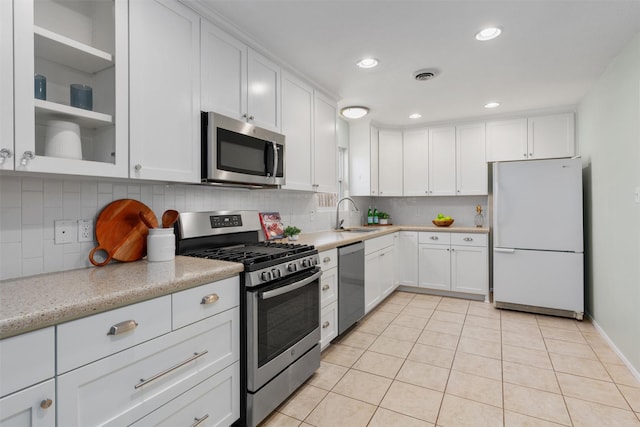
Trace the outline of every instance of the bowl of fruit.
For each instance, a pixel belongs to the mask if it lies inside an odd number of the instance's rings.
[[[454,220],[449,216],[445,216],[444,214],[440,213],[439,213],[436,218],[432,221],[433,224],[439,227],[447,227],[453,224]]]

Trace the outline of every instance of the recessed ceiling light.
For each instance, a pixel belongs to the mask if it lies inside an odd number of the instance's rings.
[[[493,101],[495,102],[490,102],[484,105],[484,107],[489,109],[496,108],[501,105],[499,104],[501,103]]]
[[[418,113],[414,113],[408,116],[410,117],[408,118],[413,119],[417,119],[422,117],[422,115]]]
[[[482,41],[486,41],[491,40],[497,37],[501,34],[502,30],[501,28],[497,27],[487,27],[478,32],[475,36],[476,40]]]
[[[376,67],[379,63],[378,59],[372,58],[364,58],[357,62],[357,66],[361,68],[367,69]]]
[[[358,119],[363,117],[368,114],[369,110],[367,107],[357,106],[344,107],[341,111],[340,110],[341,115],[347,118],[354,119]]]

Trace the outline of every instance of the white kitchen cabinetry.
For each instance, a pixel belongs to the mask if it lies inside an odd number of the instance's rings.
[[[83,333],[82,324],[86,322],[87,341],[94,335],[106,335],[105,330],[111,330],[111,323],[125,315],[126,320],[112,326],[123,327],[122,332],[107,338],[112,344],[97,352],[95,359],[86,364],[83,358],[80,366],[64,373],[59,370],[57,380],[58,401],[57,410],[58,425],[129,425],[138,420],[143,425],[154,424],[173,425],[176,420],[199,420],[208,415],[206,423],[228,425],[239,417],[239,309],[238,277],[190,289],[142,303],[132,311],[114,310],[116,317],[107,312],[57,326],[61,331],[70,324],[80,337]],[[167,317],[174,327],[161,335],[153,323],[165,324]],[[146,325],[150,332],[136,335]],[[155,319],[159,315],[164,319]]]
[[[477,123],[468,125],[456,126],[456,195],[488,195],[488,168],[485,159],[485,123]]]
[[[54,352],[55,347],[54,328],[51,327],[1,340],[0,341],[0,426],[54,426],[56,417],[55,409],[56,403],[54,376],[55,357]]]
[[[331,100],[318,92],[314,92],[314,146],[313,159],[314,183],[315,191],[330,193],[337,193],[337,112],[335,103]]]
[[[419,129],[415,130],[404,131],[403,136],[403,161],[404,187],[404,196],[424,196],[429,194],[429,133],[427,129]]]
[[[420,232],[418,238],[419,259],[418,269],[419,287],[447,291],[484,295],[488,301],[488,248],[487,235],[483,234],[470,233]]]
[[[130,55],[130,178],[196,183],[200,180],[200,17],[190,9],[174,0],[149,0],[129,2]]]
[[[338,258],[337,249],[320,252],[319,256],[322,270],[321,283],[321,298],[320,302],[321,308],[321,318],[320,322],[321,326],[321,350],[325,349],[333,339],[337,336],[338,328],[338,309],[337,305],[338,289]]]
[[[0,168],[22,171],[119,177],[127,177],[129,129],[128,124],[129,86],[128,81],[128,2],[124,0],[98,0],[90,2],[25,1],[3,2],[2,20],[7,18],[5,14],[13,2],[14,46],[14,139],[3,129],[3,148],[10,150],[5,141],[14,141],[13,155]],[[61,150],[47,144],[57,129],[53,120],[68,122],[65,126],[74,127],[80,131],[81,159],[76,144],[68,144]],[[70,106],[70,84],[89,85],[92,89],[92,110]],[[46,99],[34,99],[34,73],[46,76]],[[3,86],[9,65],[3,61]],[[3,25],[3,51],[7,48]],[[2,110],[3,121],[7,119],[9,112]]]
[[[398,275],[398,279],[397,284],[409,286],[418,286],[418,232],[414,231],[401,231],[399,234],[399,240],[397,256],[398,264],[397,263]]]
[[[383,236],[372,239],[365,240],[365,314],[375,307],[395,289],[396,285],[394,282],[394,245],[393,234]]]
[[[282,72],[282,132],[286,138],[286,184],[282,188],[295,190],[310,191],[315,190],[313,178],[313,111],[314,97],[313,88],[288,73]]]
[[[403,192],[403,174],[401,173],[403,165],[403,136],[401,131],[391,130],[379,130],[379,140],[378,151],[379,155],[378,162],[379,196],[402,196]]]
[[[440,127],[436,128],[429,128],[429,158],[428,162],[429,168],[429,196],[452,195],[456,195],[456,153],[455,149],[456,143],[455,136],[456,134],[455,127]]]
[[[359,121],[354,123],[349,123],[349,171],[350,175],[349,180],[351,196],[378,196],[378,164],[379,132],[377,128],[370,125],[370,122],[363,122]]]
[[[14,104],[13,99],[13,1],[4,1],[0,3],[0,98],[3,102],[0,102],[0,170],[13,170],[14,166],[13,155],[14,157],[13,112]]]
[[[212,24],[202,20],[202,55],[201,62],[202,84],[202,111],[214,111],[227,116],[241,120],[278,132],[280,131],[280,67]]]
[[[570,157],[575,155],[575,142],[574,117],[573,113],[565,113],[552,115],[501,121],[487,122],[486,127],[486,136],[487,140],[486,157],[486,162]]]

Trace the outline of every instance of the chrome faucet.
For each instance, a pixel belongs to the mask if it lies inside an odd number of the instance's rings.
[[[344,197],[337,202],[336,207],[336,225],[335,230],[339,230],[343,228],[342,225],[344,221],[339,219],[339,207],[341,202],[345,200],[350,200],[353,205],[355,209],[356,212],[360,212],[356,204],[352,199],[348,197]]]

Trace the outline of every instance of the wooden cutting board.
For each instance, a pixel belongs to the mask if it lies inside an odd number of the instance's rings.
[[[158,227],[158,221],[150,208],[137,200],[129,199],[121,199],[113,202],[106,206],[100,213],[96,222],[95,230],[98,246],[92,249],[89,255],[89,259],[92,264],[98,266],[104,266],[112,260],[127,262],[139,260],[146,255],[146,240],[148,233],[148,228],[139,217],[141,211],[143,214],[152,213],[146,216],[154,227]],[[106,252],[105,260],[101,262],[95,260],[94,255],[100,251]]]

